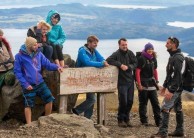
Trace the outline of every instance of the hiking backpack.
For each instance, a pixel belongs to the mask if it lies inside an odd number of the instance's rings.
[[[187,91],[192,92],[194,87],[194,59],[193,59],[189,57],[185,57],[185,69],[183,73],[183,89]]]
[[[13,68],[13,64],[14,60],[12,59],[13,55],[12,54],[2,40],[1,42],[0,40],[0,71],[1,73],[5,71],[9,70]]]

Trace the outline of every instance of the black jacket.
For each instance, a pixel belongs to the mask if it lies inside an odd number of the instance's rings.
[[[184,59],[184,57],[181,53],[181,50],[179,49],[175,50],[177,51],[169,52],[170,53],[170,57],[166,68],[166,78],[164,82],[163,87],[167,88],[171,93],[178,92],[182,92],[183,88],[182,90],[182,74],[181,72]]]
[[[120,49],[115,52],[109,57],[108,57],[106,61],[111,65],[117,66],[119,70],[118,81],[118,85],[122,85],[134,83],[133,69],[134,70],[136,68],[137,64],[137,60],[133,52],[129,50],[125,52]],[[121,68],[120,70],[120,66],[123,64],[128,66],[128,70],[124,71]]]
[[[145,87],[149,87],[150,85],[150,87],[154,86],[156,81],[155,80],[154,75],[154,71],[157,67],[157,61],[155,57],[151,59],[149,59],[145,57],[142,54],[138,59],[138,63],[137,68],[141,69],[140,77],[141,79],[141,85]]]
[[[33,26],[29,28],[27,34],[28,38],[30,36],[36,39],[37,41],[37,43],[42,43],[43,46],[51,45],[50,44],[48,40],[48,36],[45,43],[44,41],[43,43],[42,38],[42,36],[41,29],[37,29],[37,26]]]

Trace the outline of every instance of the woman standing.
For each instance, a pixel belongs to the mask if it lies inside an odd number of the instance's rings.
[[[141,53],[140,57],[138,59],[138,65],[136,69],[136,78],[138,90],[139,102],[139,114],[142,125],[148,126],[148,118],[146,114],[147,114],[147,106],[148,100],[150,100],[153,110],[155,122],[156,126],[159,126],[161,121],[160,110],[160,109],[157,92],[158,86],[158,77],[157,66],[156,53],[154,52],[154,48],[152,44],[151,43],[147,43],[144,48],[144,49]]]

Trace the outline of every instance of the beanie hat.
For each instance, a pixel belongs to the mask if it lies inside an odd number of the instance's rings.
[[[149,42],[149,44],[148,42],[145,46],[144,49],[145,53],[148,49],[154,49],[153,45]]]
[[[30,47],[34,46],[37,42],[37,40],[35,38],[31,37],[27,37],[25,43],[26,47]]]
[[[2,29],[0,29],[0,35],[3,35],[4,33]]]

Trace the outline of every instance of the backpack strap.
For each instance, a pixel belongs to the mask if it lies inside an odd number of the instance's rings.
[[[172,56],[174,57],[178,55],[181,56],[184,58],[182,66],[181,72],[182,76],[185,72],[186,68],[187,65],[186,64],[186,58],[188,57],[184,57],[185,56],[181,53],[177,53]]]

